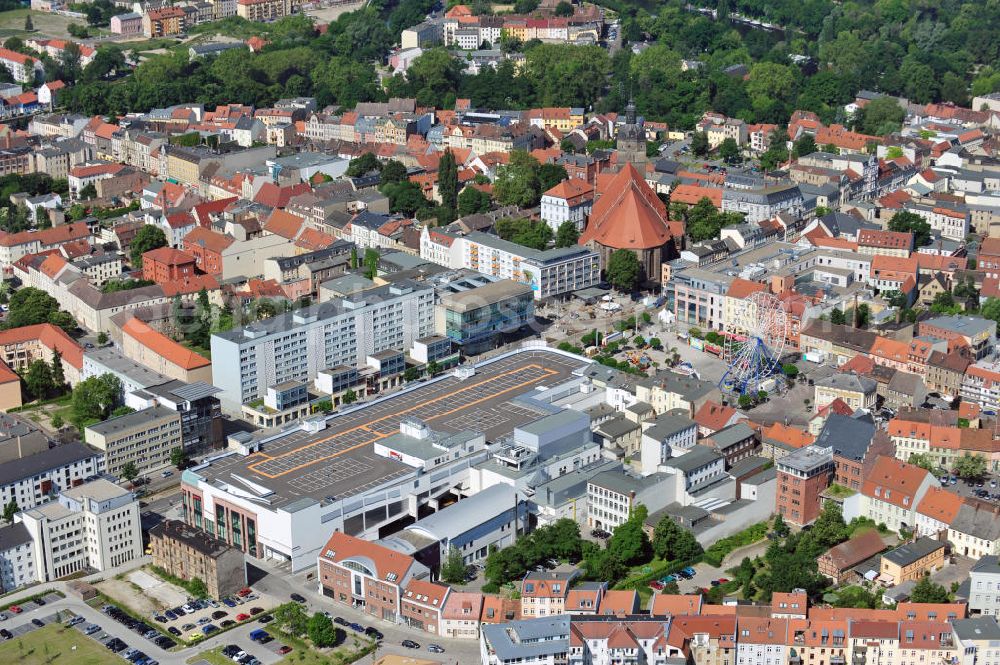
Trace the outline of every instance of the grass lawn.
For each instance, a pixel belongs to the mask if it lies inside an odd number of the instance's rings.
[[[113,660],[118,660],[116,656],[110,656],[108,651],[98,643],[74,629],[59,625],[50,625],[31,632],[21,637],[17,637],[0,645],[0,660],[7,662],[16,662],[20,665],[49,665],[50,663],[71,662],[75,665],[105,665]]]
[[[232,660],[226,657],[221,654],[221,648],[217,648],[208,651],[202,652],[197,655],[190,658],[185,662],[190,663],[194,663],[202,660],[206,661],[212,665],[232,665]]]
[[[52,13],[33,11],[25,8],[0,12],[0,37],[18,36],[24,38],[35,36],[39,37],[70,38],[66,27],[71,23],[76,23],[80,25],[86,25],[86,19],[76,19]],[[30,14],[35,32],[28,33],[24,29],[25,18]],[[106,33],[107,30],[88,26],[91,36]]]

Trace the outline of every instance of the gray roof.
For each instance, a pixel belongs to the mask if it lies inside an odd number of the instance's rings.
[[[646,488],[657,485],[664,480],[667,474],[657,473],[642,477],[633,476],[623,471],[605,471],[593,477],[589,482],[590,484],[611,490],[622,494],[626,494],[633,491],[637,493]]]
[[[492,517],[513,509],[516,497],[516,491],[512,486],[503,483],[492,486],[426,517],[406,528],[411,529],[419,529],[432,534],[440,540],[452,540],[489,520]]]
[[[991,542],[1000,539],[1000,521],[991,508],[980,510],[970,504],[963,504],[952,523],[951,528],[962,533]]]
[[[937,550],[945,547],[945,543],[926,537],[922,537],[916,541],[902,545],[882,555],[883,559],[888,560],[902,567],[910,565],[929,555]]]
[[[652,377],[638,380],[638,384],[650,387],[657,386],[661,387],[664,391],[680,395],[687,401],[697,400],[717,389],[716,383],[676,374],[665,370]]]
[[[539,660],[547,654],[563,654],[567,652],[569,644],[570,616],[564,614],[559,616],[519,620],[498,624],[487,624],[482,626],[483,637],[493,649],[498,660],[502,662],[518,659],[526,661]]]
[[[814,444],[815,446],[832,449],[835,454],[851,460],[862,460],[866,454],[876,430],[874,424],[867,420],[838,414],[830,414]]]
[[[996,323],[990,320],[981,317],[973,316],[943,316],[925,320],[925,324],[967,336],[972,337],[985,332],[995,331]]]
[[[1000,627],[995,616],[981,616],[967,619],[955,619],[951,621],[955,633],[960,640],[1000,640]]]
[[[987,555],[982,557],[975,563],[973,565],[970,572],[972,573],[995,574],[1000,575],[1000,563],[998,563],[998,555]]]
[[[677,409],[667,412],[656,417],[653,421],[653,426],[647,429],[643,432],[643,436],[647,436],[655,440],[661,441],[679,432],[692,428],[696,428],[697,424],[688,415],[684,410]]]
[[[863,393],[875,392],[877,385],[874,380],[854,374],[844,373],[839,373],[816,382],[815,386],[830,388],[840,390],[848,390]]]
[[[718,431],[714,432],[710,437],[717,449],[724,449],[754,436],[755,432],[747,425],[741,422]]]
[[[809,473],[821,466],[831,464],[833,459],[833,454],[830,449],[819,447],[814,445],[810,445],[794,451],[780,458],[777,462],[778,468],[786,467],[798,471],[805,473]]]
[[[0,552],[6,551],[18,546],[32,542],[31,536],[23,522],[17,522],[10,525],[0,528]]]
[[[613,439],[619,438],[640,428],[640,424],[630,420],[622,415],[618,415],[602,423],[596,428],[596,432]]]
[[[103,454],[99,451],[79,442],[72,442],[53,447],[43,452],[13,460],[0,464],[0,486],[7,485],[55,469],[92,457],[97,457]]]
[[[91,425],[86,428],[104,436],[112,435],[144,425],[151,425],[163,418],[174,418],[179,420],[180,416],[177,412],[162,406],[158,405],[113,418]]]
[[[691,448],[685,454],[678,457],[672,457],[664,461],[663,465],[678,469],[678,470],[687,473],[707,465],[723,458],[716,450],[700,444],[697,444]]]

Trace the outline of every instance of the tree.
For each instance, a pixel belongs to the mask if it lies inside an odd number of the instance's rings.
[[[378,267],[380,255],[376,249],[368,248],[365,253],[364,259],[365,273],[365,277],[369,279],[374,279],[378,273]]]
[[[375,171],[381,171],[382,166],[375,154],[371,152],[365,152],[364,154],[351,160],[345,173],[349,177],[359,177]]]
[[[988,297],[980,309],[980,315],[988,319],[998,322],[1000,322],[1000,298],[992,297]]]
[[[76,323],[69,314],[60,310],[58,301],[46,292],[33,287],[26,287],[18,290],[9,298],[9,309],[6,323],[8,328],[14,328],[45,323],[50,323],[64,328],[68,333],[76,329]]]
[[[813,136],[809,134],[803,134],[794,144],[794,148],[793,152],[795,157],[800,157],[817,152],[817,148],[815,140]]]
[[[97,337],[97,345],[103,346],[107,344],[109,339],[107,333],[101,331]]]
[[[205,582],[199,577],[193,577],[186,585],[187,591],[196,599],[208,598],[209,593],[208,588]]]
[[[510,154],[508,163],[497,168],[497,174],[494,183],[494,195],[498,202],[504,205],[516,205],[522,207],[532,207],[540,201],[541,188],[538,171],[540,165],[536,159],[523,150],[513,150]]]
[[[719,157],[728,163],[733,163],[740,154],[739,147],[734,139],[730,137],[725,139],[719,146]]]
[[[10,523],[12,522],[14,517],[20,510],[18,505],[16,499],[11,499],[8,503],[4,505],[3,512],[3,518],[5,522]]]
[[[631,292],[637,285],[641,277],[642,269],[635,253],[627,249],[617,249],[610,255],[606,269],[607,280],[617,289],[624,292]]]
[[[709,151],[709,143],[707,135],[705,132],[695,132],[692,137],[690,147],[693,154],[700,157],[703,157],[707,155]]]
[[[420,370],[415,367],[411,366],[407,367],[403,374],[403,378],[407,383],[419,380],[420,376]]]
[[[305,612],[302,605],[298,603],[287,603],[276,608],[273,613],[274,621],[278,627],[283,627],[285,631],[298,637],[307,631],[309,619]]]
[[[834,308],[830,315],[830,320],[832,324],[842,325],[846,324],[846,316],[843,311],[838,308]]]
[[[452,546],[448,552],[445,562],[441,565],[440,576],[443,581],[450,584],[463,584],[466,580],[466,567],[461,552]]]
[[[674,561],[691,561],[702,553],[702,548],[691,532],[677,524],[670,516],[665,516],[659,521],[654,529],[652,544],[653,551],[659,559]]]
[[[790,532],[790,527],[785,522],[781,514],[777,514],[773,522],[772,530],[778,537],[783,538],[787,536]]]
[[[357,247],[356,245],[352,245],[350,253],[349,264],[350,269],[354,270],[358,268],[358,258]],[[177,296],[179,303],[179,295],[178,298]]]
[[[910,595],[910,602],[917,603],[931,603],[935,604],[946,603],[950,601],[949,595],[946,589],[940,585],[932,582],[929,575],[924,575],[913,588]]]
[[[795,364],[791,363],[786,363],[782,365],[782,371],[784,375],[790,379],[794,379],[798,376],[799,372],[798,368]]]
[[[934,471],[935,467],[929,455],[924,453],[911,453],[907,461],[911,465],[917,466],[929,471]]]
[[[140,269],[142,266],[142,255],[146,252],[159,248],[167,246],[167,239],[162,229],[156,226],[150,225],[145,225],[137,232],[130,245],[130,256],[133,269]]]
[[[985,459],[978,455],[972,455],[967,453],[955,460],[954,469],[955,475],[962,479],[971,480],[980,480],[987,474],[987,465]]]
[[[440,364],[436,361],[432,360],[427,364],[426,369],[428,375],[432,377],[436,376],[440,371]]]
[[[34,30],[33,22],[30,14],[28,14],[25,19],[24,28],[25,32],[33,32]]]
[[[576,245],[579,240],[579,232],[574,221],[568,220],[561,223],[556,232],[555,246],[559,248],[571,247]]]
[[[554,12],[555,16],[560,17],[568,17],[573,16],[574,12],[573,5],[565,0],[561,0],[556,6]]]
[[[537,170],[540,192],[543,193],[567,179],[568,175],[564,166],[560,164],[550,163],[540,164]]]
[[[187,454],[183,447],[176,447],[171,450],[170,459],[171,464],[179,470],[183,470],[186,465],[188,459]]]
[[[354,390],[350,389],[343,394],[342,401],[345,405],[347,404],[351,404],[357,401],[358,397],[357,393]]]
[[[84,425],[105,420],[116,405],[120,402],[122,393],[122,384],[119,378],[111,374],[90,377],[78,383],[73,391],[72,398],[72,409],[76,422],[80,425]]]
[[[382,169],[380,177],[380,186],[401,182],[407,180],[407,169],[402,163],[396,160],[389,160]]]
[[[324,614],[318,612],[309,618],[306,630],[307,635],[316,647],[324,648],[333,646],[337,643],[338,639],[337,631],[331,619]]]
[[[79,190],[78,197],[82,200],[87,200],[96,199],[98,195],[97,192],[96,187],[93,183],[89,183]]]
[[[447,207],[453,210],[458,210],[458,173],[457,164],[453,154],[449,148],[444,153],[439,161],[438,174],[438,190],[442,206]]]
[[[931,229],[929,224],[925,219],[918,214],[903,210],[895,213],[888,223],[888,230],[899,232],[910,232],[914,234],[914,241],[917,248],[930,244],[931,238]]]
[[[66,382],[62,360],[62,353],[58,350],[54,350],[51,362],[51,375],[54,387],[60,390],[64,387]]]
[[[121,468],[119,474],[121,478],[130,483],[138,477],[139,471],[135,462],[129,461],[124,464]]]
[[[652,553],[652,547],[643,527],[648,511],[646,507],[640,504],[635,507],[627,520],[622,524],[615,528],[607,545],[607,552],[626,565],[633,565],[648,561]]]
[[[32,395],[37,399],[43,399],[55,386],[52,377],[50,365],[43,360],[39,359],[33,361],[28,367],[24,378],[25,384]]]
[[[490,210],[491,204],[490,196],[486,193],[472,186],[466,186],[458,196],[457,201],[458,205],[457,210],[459,216],[465,216],[478,213],[484,213]]]

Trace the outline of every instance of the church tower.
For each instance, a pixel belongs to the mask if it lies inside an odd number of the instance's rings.
[[[631,97],[626,107],[625,123],[619,127],[617,135],[618,165],[623,166],[627,163],[632,163],[641,174],[645,174],[646,162],[646,144],[644,128],[637,123],[636,110],[634,102]]]

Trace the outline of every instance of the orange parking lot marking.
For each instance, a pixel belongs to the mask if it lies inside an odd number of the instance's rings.
[[[267,478],[278,478],[319,462],[332,459],[392,435],[374,432],[369,426],[382,421],[399,417],[407,413],[452,397],[481,386],[490,384],[498,379],[512,374],[516,374],[530,368],[539,369],[545,372],[542,376],[521,382],[508,388],[494,392],[489,395],[447,411],[425,418],[425,420],[437,419],[469,408],[483,402],[493,399],[498,396],[536,383],[553,375],[558,375],[557,371],[533,363],[497,375],[483,381],[465,386],[453,392],[423,402],[414,406],[391,414],[313,442],[279,455],[271,456],[248,465],[249,469]],[[257,465],[283,458],[356,431],[365,431],[372,434],[372,438],[332,454],[306,462],[277,473],[268,473],[258,469]]]

